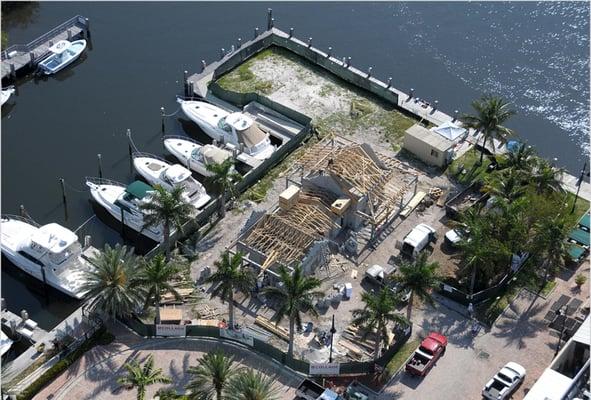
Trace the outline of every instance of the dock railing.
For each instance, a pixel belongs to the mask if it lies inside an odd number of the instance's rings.
[[[9,47],[1,52],[1,60],[3,61],[10,58],[10,54],[14,52],[19,53],[26,53],[31,51],[40,45],[48,41],[60,33],[65,31],[70,28],[77,25],[87,29],[88,23],[86,18],[80,15],[76,15],[68,20],[42,35],[25,45],[16,44]]]

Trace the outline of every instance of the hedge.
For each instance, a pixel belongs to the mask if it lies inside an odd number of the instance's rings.
[[[114,340],[114,336],[103,327],[100,328],[90,337],[76,349],[57,362],[45,372],[36,380],[19,394],[17,396],[17,400],[27,400],[31,399],[51,381],[64,371],[82,356],[86,352],[91,349],[96,345],[105,345],[110,343]]]

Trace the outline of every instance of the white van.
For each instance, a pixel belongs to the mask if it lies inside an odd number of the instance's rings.
[[[402,254],[412,258],[416,257],[420,252],[432,242],[436,241],[436,230],[426,224],[421,223],[414,228],[411,232],[407,234],[403,241],[401,248],[401,252]]]

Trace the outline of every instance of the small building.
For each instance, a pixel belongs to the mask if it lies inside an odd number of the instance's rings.
[[[160,318],[162,324],[180,324],[182,320],[183,316],[182,309],[170,308],[164,308],[160,307]]]
[[[428,129],[419,124],[415,124],[405,131],[403,148],[410,152],[424,162],[428,164],[443,167],[447,166],[453,158],[455,146],[466,137],[468,131],[450,122],[446,122],[440,126]]]

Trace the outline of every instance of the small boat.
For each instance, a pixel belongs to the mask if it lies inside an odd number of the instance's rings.
[[[10,98],[15,92],[15,90],[14,86],[10,86],[1,90],[1,105],[4,105]]]
[[[14,342],[2,331],[0,329],[0,357],[4,357],[5,354],[9,351],[11,347]]]
[[[232,157],[232,153],[226,150],[222,149],[210,144],[202,145],[188,138],[177,136],[166,136],[163,141],[165,148],[173,155],[184,165],[188,168],[204,176],[210,177],[214,174],[207,169],[207,165],[214,164],[220,164]]]
[[[42,73],[46,75],[54,74],[61,70],[76,60],[82,53],[85,49],[87,44],[85,40],[83,39],[70,42],[62,39],[47,50],[52,54],[38,64]]]
[[[254,158],[261,160],[268,158],[277,148],[271,144],[269,134],[262,131],[258,125],[252,118],[241,112],[237,112],[231,113],[217,106],[201,101],[186,101],[178,98],[182,110],[185,115],[194,122],[201,127],[204,132],[213,139],[224,144],[230,150],[239,149]]]
[[[82,286],[85,282],[85,273],[91,271],[94,267],[82,255],[82,247],[76,234],[68,229],[56,223],[52,223],[41,226],[30,220],[16,216],[4,215],[0,218],[1,240],[1,252],[17,267],[39,280],[44,282],[62,292],[77,299],[81,299],[84,294]]]
[[[165,189],[169,191],[176,187],[182,187],[185,200],[196,208],[201,208],[207,204],[211,198],[207,193],[202,184],[192,177],[191,171],[179,164],[171,165],[166,161],[152,154],[136,152],[132,154],[134,167],[138,173],[152,185],[160,185]]]
[[[163,227],[161,226],[144,228],[144,219],[145,213],[141,210],[140,205],[151,201],[151,195],[154,189],[145,183],[140,181],[136,181],[126,186],[121,183],[107,179],[86,177],[86,184],[90,189],[91,194],[94,200],[111,214],[120,223],[123,218],[123,223],[127,226],[147,237],[157,242],[163,242]]]

